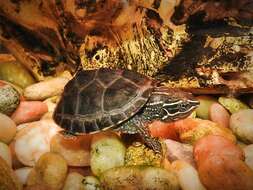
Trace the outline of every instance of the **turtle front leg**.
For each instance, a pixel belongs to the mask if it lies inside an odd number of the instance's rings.
[[[137,134],[137,132],[148,147],[149,147],[157,153],[162,154],[162,148],[161,144],[157,138],[153,138],[150,134],[150,132],[148,128],[145,124],[145,121],[139,116],[137,115],[132,118],[124,123],[120,126],[119,126],[118,130],[124,133],[133,134]]]
[[[141,120],[137,120],[136,122],[136,126],[135,126],[137,130],[137,131],[140,135],[144,142],[152,149],[157,153],[162,154],[162,148],[161,144],[158,139],[159,138],[155,138],[150,135],[150,132],[148,128]]]

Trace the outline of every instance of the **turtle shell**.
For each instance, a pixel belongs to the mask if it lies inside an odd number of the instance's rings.
[[[110,128],[116,126],[130,118],[140,110],[146,103],[152,92],[154,83],[152,80],[147,77],[132,71],[126,70],[114,70],[103,68],[96,70],[79,71],[72,80],[67,83],[61,98],[55,110],[53,117],[56,123],[69,132],[77,134],[80,133],[92,133]]]

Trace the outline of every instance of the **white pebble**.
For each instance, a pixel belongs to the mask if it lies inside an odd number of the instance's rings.
[[[12,166],[12,162],[10,149],[9,149],[8,145],[4,144],[5,143],[0,142],[0,155],[7,163],[11,168]]]
[[[19,181],[24,185],[28,182],[27,181],[28,176],[30,173],[32,169],[32,167],[25,167],[17,169],[14,171]]]
[[[43,153],[51,151],[50,150],[50,142],[52,137],[60,130],[62,130],[51,120],[42,120],[34,122],[25,124],[27,125],[26,127],[22,127],[18,132],[15,138],[15,142],[14,149],[18,159],[20,162],[27,166],[34,166],[35,163]]]
[[[63,189],[64,190],[85,190],[84,184],[82,184],[82,182],[84,178],[85,177],[80,174],[75,172],[71,172],[73,173],[69,173],[65,181],[65,183]]]
[[[245,110],[241,110],[233,114],[232,115],[230,118],[230,127],[232,130],[241,141],[245,143],[249,144],[253,143],[253,109],[243,109]]]
[[[245,147],[244,147],[243,151],[244,149],[245,157],[245,161],[248,166],[253,170],[253,144],[252,144],[250,145],[249,145]]]
[[[174,161],[172,164],[172,168],[176,171],[179,181],[182,190],[206,190],[206,189],[201,182],[199,178],[198,173],[196,169],[186,162],[179,160],[178,161]]]
[[[183,160],[194,166],[195,166],[194,160],[193,157],[193,147],[191,145],[180,143],[179,142],[168,139],[167,139],[164,141],[167,146],[167,157],[170,162],[177,160]]]

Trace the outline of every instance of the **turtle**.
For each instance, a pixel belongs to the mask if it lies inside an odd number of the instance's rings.
[[[194,109],[199,105],[199,102],[193,97],[191,93],[169,88],[164,86],[159,86],[159,82],[142,74],[130,70],[118,69],[101,68],[94,70],[79,70],[71,80],[66,85],[59,101],[55,109],[53,116],[54,121],[61,127],[71,134],[78,135],[103,131],[110,129],[119,131],[130,134],[139,134],[145,144],[156,152],[162,153],[162,147],[160,141],[156,138],[152,137],[148,129],[147,124],[155,120],[165,121],[164,122],[177,120],[189,116]]]

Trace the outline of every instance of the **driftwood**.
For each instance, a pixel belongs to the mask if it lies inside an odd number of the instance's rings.
[[[104,1],[78,0],[0,0],[0,43],[26,67],[31,71],[37,80],[43,80],[44,76],[56,74],[59,70],[68,69],[74,73],[80,64],[85,69],[91,69],[103,67],[131,69],[157,79],[163,84],[172,87],[177,87],[187,89],[197,93],[241,93],[252,92],[253,88],[253,4],[252,0],[230,0],[226,1],[202,0],[110,0]]]

